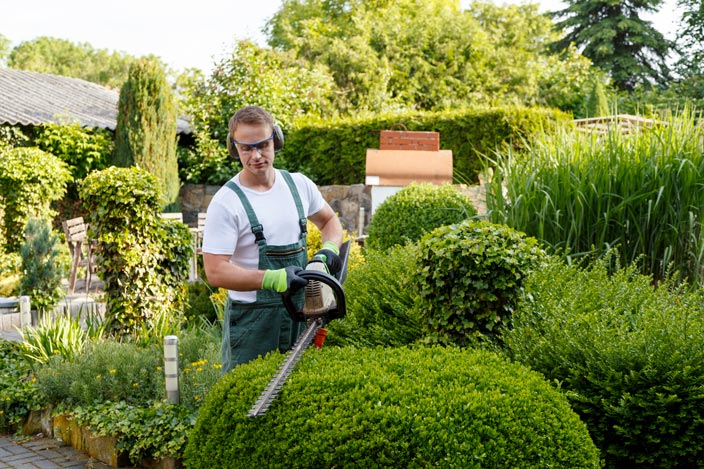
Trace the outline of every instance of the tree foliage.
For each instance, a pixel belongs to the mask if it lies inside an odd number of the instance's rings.
[[[701,85],[704,74],[704,4],[699,0],[678,0],[678,5],[682,10],[682,14],[677,39],[681,54],[681,58],[678,65],[679,71],[685,78],[685,82],[689,86],[684,89],[700,99],[704,98],[704,92]]]
[[[175,101],[166,79],[165,73],[161,65],[154,61],[143,59],[133,64],[130,68],[128,79],[121,89],[118,107],[118,114],[115,139],[114,163],[121,167],[137,166],[156,176],[163,196],[167,205],[177,203],[179,189],[178,166],[176,155],[176,126],[177,111]]]
[[[554,18],[560,19],[556,24],[557,28],[566,34],[560,39],[552,44],[556,50],[563,50],[573,44],[598,67],[608,72],[617,88],[627,91],[633,91],[638,84],[665,84],[670,78],[670,72],[666,60],[671,49],[671,44],[650,22],[642,19],[639,14],[656,11],[663,0],[565,0],[567,8],[553,13]]]
[[[340,113],[394,111],[399,109],[436,110],[500,103],[540,104],[565,103],[573,110],[591,71],[588,62],[574,54],[551,55],[545,45],[556,39],[549,19],[538,13],[536,5],[498,7],[492,4],[476,2],[463,13],[457,0],[339,0],[335,1],[291,0],[284,3],[267,25],[270,45],[277,50],[285,50],[310,63],[325,67],[335,81],[334,106]]]
[[[134,57],[117,51],[111,52],[106,49],[96,49],[88,43],[74,43],[65,39],[43,36],[32,40],[22,42],[9,53],[8,66],[11,68],[53,74],[81,79],[113,88],[119,88],[126,79],[130,65],[138,59]]]

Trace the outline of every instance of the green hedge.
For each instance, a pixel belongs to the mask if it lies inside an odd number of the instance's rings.
[[[522,148],[525,139],[539,131],[553,127],[558,123],[567,121],[570,117],[561,111],[543,108],[501,107],[450,112],[387,114],[355,119],[351,118],[310,122],[310,118],[291,129],[286,129],[286,140],[284,148],[279,155],[281,166],[305,173],[320,185],[349,184],[365,183],[366,149],[379,148],[379,131],[391,129],[394,123],[403,123],[409,131],[415,130],[440,132],[440,148],[453,151],[454,183],[475,182],[482,167],[480,155],[493,156],[494,151],[509,143],[518,149]]]
[[[282,360],[278,352],[236,368],[217,383],[200,409],[196,425],[189,436],[183,463],[191,469],[219,467],[283,468],[458,467],[462,468],[501,467],[532,467],[599,468],[598,453],[583,424],[569,407],[566,398],[537,374],[488,352],[436,347],[428,348],[325,348],[321,350],[309,349],[265,416],[250,419],[246,414]]]
[[[634,266],[609,273],[614,267],[608,259],[594,263],[588,268],[567,265],[559,259],[552,258],[542,269],[533,272],[526,282],[526,290],[531,300],[523,303],[514,318],[514,327],[504,335],[504,343],[512,358],[560,383],[573,408],[587,425],[609,468],[678,468],[701,467],[704,455],[704,297],[701,290],[690,292],[667,282],[654,289],[651,277],[638,274]]]

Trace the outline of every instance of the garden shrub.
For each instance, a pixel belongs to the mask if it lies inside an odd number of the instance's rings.
[[[330,330],[325,343],[332,345],[356,345],[363,346],[378,345],[395,346],[411,344],[421,337],[421,327],[417,311],[413,306],[418,297],[417,290],[410,286],[412,282],[410,278],[415,268],[417,250],[413,244],[405,247],[395,246],[384,252],[378,251],[367,252],[366,262],[350,272],[343,286],[345,291],[347,311],[346,317],[330,322],[326,327]]]
[[[367,229],[367,238],[365,242],[365,249],[374,249],[383,250],[394,245],[417,241],[426,233],[438,227],[460,222],[477,214],[470,198],[450,184],[438,185],[427,183],[412,183],[382,202],[376,210]]]
[[[515,304],[519,300],[526,276],[543,255],[536,240],[508,227],[483,221],[468,220],[459,224],[440,227],[423,237],[419,243],[419,258],[416,272],[411,277],[419,298],[417,306],[420,310],[421,323],[424,328],[424,339],[430,342],[467,346],[479,339],[496,337],[496,329],[502,325],[509,325]]]
[[[605,258],[586,267],[569,265],[552,256],[543,268],[533,271],[526,282],[527,301],[521,302],[512,330],[504,333],[504,345],[512,358],[560,383],[573,408],[585,423],[609,468],[669,468],[700,467],[704,456],[704,319],[704,297],[700,289],[694,292],[669,280],[658,287],[653,287],[652,277],[638,274],[635,265],[615,269],[613,259]]]
[[[55,214],[51,207],[51,203],[61,198],[66,193],[66,184],[71,178],[66,164],[54,156],[35,148],[13,148],[0,151],[0,213],[4,213],[4,217],[0,224],[0,239],[6,240],[5,252],[9,253],[18,252],[23,241],[24,228],[31,217],[45,220],[52,220]]]
[[[111,132],[106,129],[81,127],[80,122],[63,122],[59,123],[48,123],[32,127],[32,142],[40,149],[55,156],[65,162],[74,180],[81,180],[93,171],[105,169],[109,157],[113,148],[113,138]]]
[[[0,433],[13,431],[19,428],[31,410],[39,410],[45,403],[33,381],[30,364],[22,359],[17,343],[0,339]]]
[[[90,237],[97,242],[96,257],[97,275],[105,282],[106,302],[106,317],[109,321],[111,330],[119,334],[134,332],[161,337],[176,330],[182,313],[192,251],[190,230],[183,223],[159,217],[160,197],[155,177],[144,170],[136,168],[109,168],[91,173],[79,186],[80,197],[89,215]]]
[[[21,276],[18,287],[20,294],[30,297],[32,309],[44,314],[52,311],[56,305],[66,295],[60,283],[69,271],[71,259],[68,249],[63,243],[59,244],[59,236],[52,229],[49,221],[34,218],[30,218],[25,229],[25,241],[20,250],[21,262]]]
[[[141,405],[148,404],[163,397],[164,393],[162,374],[163,356],[159,348],[154,346],[146,348],[133,343],[107,340],[90,343],[80,354],[69,359],[59,356],[51,357],[47,364],[36,370],[37,385],[50,403],[57,404],[61,403],[71,406],[84,406],[109,401],[115,402],[124,401],[133,405]]]
[[[599,468],[598,453],[583,424],[570,408],[565,397],[536,373],[518,365],[509,363],[490,352],[453,348],[325,348],[321,351],[309,349],[264,417],[250,418],[247,413],[281,361],[281,354],[275,353],[236,368],[217,383],[202,406],[185,450],[184,463],[188,468],[237,467],[248,468],[419,467],[544,467]]]

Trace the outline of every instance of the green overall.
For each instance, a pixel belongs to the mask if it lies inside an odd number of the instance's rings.
[[[290,350],[305,327],[304,322],[293,322],[284,306],[280,294],[271,290],[257,290],[255,303],[245,303],[228,299],[224,317],[222,351],[222,370],[223,374],[237,366],[277,349],[282,352]],[[289,173],[285,171],[280,171],[291,191],[299,215],[300,237],[297,243],[280,246],[268,246],[263,233],[263,228],[245,194],[234,182],[230,181],[225,185],[235,192],[240,199],[249,219],[259,251],[258,270],[278,269],[293,265],[305,268],[307,261],[306,219],[304,214],[299,194]],[[303,289],[294,295],[295,303],[300,307],[305,299]]]

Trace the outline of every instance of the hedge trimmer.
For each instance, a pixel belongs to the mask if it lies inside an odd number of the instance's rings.
[[[260,395],[248,414],[250,418],[264,415],[282,388],[286,380],[293,370],[303,354],[314,341],[317,348],[321,348],[327,331],[323,328],[329,321],[343,317],[346,313],[346,306],[345,297],[342,285],[346,277],[349,252],[349,240],[340,247],[340,258],[342,262],[342,267],[336,276],[329,275],[323,260],[313,257],[304,270],[296,274],[308,280],[305,290],[305,299],[302,309],[297,308],[289,291],[282,295],[285,307],[293,320],[298,322],[305,321],[308,325],[297,340],[292,349],[288,351],[281,366]]]

